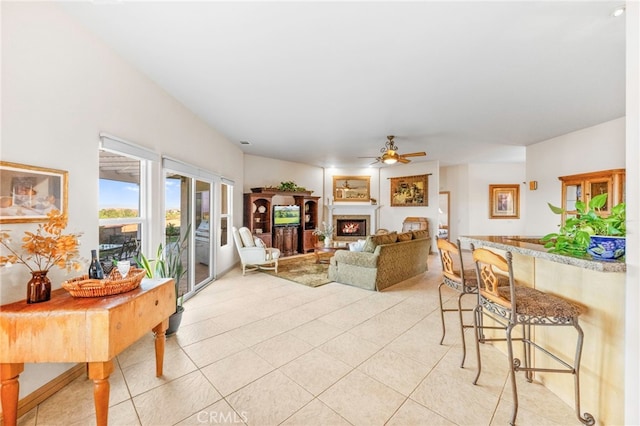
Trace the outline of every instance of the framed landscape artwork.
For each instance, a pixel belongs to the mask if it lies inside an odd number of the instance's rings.
[[[490,219],[510,219],[519,218],[519,190],[520,186],[517,184],[496,184],[494,185],[489,185],[490,215]]]
[[[67,212],[68,192],[68,172],[60,170],[51,169],[0,161],[0,223],[42,222],[47,220],[47,214],[53,210],[58,210],[63,213]]]
[[[390,178],[391,184],[391,188],[390,192],[391,196],[390,205],[393,207],[410,206],[408,207],[421,206],[428,206],[428,175],[416,175],[413,176]]]
[[[339,202],[345,201],[362,202],[370,202],[370,176],[333,176],[333,187],[334,201]]]

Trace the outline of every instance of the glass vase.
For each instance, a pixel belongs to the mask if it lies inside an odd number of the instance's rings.
[[[331,247],[332,245],[332,240],[328,238],[325,238],[324,241],[324,246],[327,247]]]
[[[27,284],[27,295],[26,300],[28,304],[38,303],[50,300],[51,296],[51,282],[47,276],[48,271],[32,271],[32,277]]]

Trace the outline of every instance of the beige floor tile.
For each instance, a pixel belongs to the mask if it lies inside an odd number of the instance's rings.
[[[155,341],[153,333],[148,333],[117,356],[118,362],[121,368],[125,368],[129,366],[141,363],[152,362],[155,366]],[[176,351],[181,351],[181,349],[174,337],[168,337],[165,342],[165,356],[170,353]]]
[[[423,364],[428,367],[433,368],[444,356],[451,348],[438,344],[440,338],[429,337],[422,326],[417,325],[403,334],[399,336],[387,346],[387,348]]]
[[[171,338],[175,338],[180,346],[185,346],[223,333],[229,330],[223,325],[219,325],[215,319],[207,319],[205,320],[186,325],[180,325],[180,332]]]
[[[432,368],[417,362],[396,352],[387,349],[383,349],[361,364],[357,369],[360,371],[388,386],[405,396],[409,396],[426,376]]]
[[[289,333],[305,341],[313,346],[318,346],[343,333],[341,329],[326,323],[320,320],[313,320],[291,330]]]
[[[526,407],[521,404],[519,407],[516,419],[517,426],[556,426],[581,425],[571,408],[567,406],[564,407],[564,413],[555,412],[550,414],[548,410],[542,409],[531,410],[532,407]],[[495,414],[490,424],[493,425],[502,425],[509,424],[512,414],[513,404],[509,401],[502,399],[499,403]]]
[[[141,362],[121,369],[123,374],[128,388],[131,395],[135,396],[154,388],[162,385],[196,370],[196,366],[188,356],[181,350],[169,352],[165,354],[163,366],[163,375],[160,377],[156,377],[156,369],[155,362]]]
[[[20,426],[34,426],[36,425],[37,413],[38,409],[37,407],[32,409],[17,419],[17,425]]]
[[[297,358],[303,354],[308,352],[313,349],[312,345],[288,333],[284,333],[251,347],[254,352],[273,366],[277,368]]]
[[[37,425],[65,425],[76,422],[86,421],[86,419],[95,419],[95,408],[93,396],[93,381],[83,375],[64,388],[53,395],[38,406],[37,417]],[[115,368],[110,377],[110,390],[109,407],[114,406],[130,398],[121,372],[119,368]]]
[[[307,426],[311,425],[344,426],[350,426],[350,423],[343,418],[320,401],[315,399],[301,409],[283,423],[280,425],[285,426]]]
[[[248,425],[263,426],[278,425],[313,399],[312,395],[279,371],[274,371],[231,394],[226,399],[236,412],[246,415]]]
[[[214,425],[246,425],[246,413],[237,413],[225,400],[221,400],[199,411],[188,418],[176,424],[176,426],[191,426]]]
[[[398,410],[394,415],[384,426],[400,426],[417,425],[440,426],[455,426],[455,424],[434,412],[412,400],[408,399]]]
[[[184,350],[199,368],[203,367],[232,354],[247,348],[232,336],[230,331],[221,335],[215,336],[210,338],[184,347]]]
[[[357,370],[353,370],[347,376],[318,396],[321,401],[354,425],[382,425],[391,417],[402,404],[406,398],[389,387],[382,384]]]
[[[382,347],[349,333],[344,333],[320,346],[320,349],[329,355],[353,367],[357,366],[377,352]]]
[[[134,397],[133,401],[143,426],[172,425],[189,417],[194,413],[204,409],[222,398],[200,371],[196,371],[166,384]]]
[[[338,381],[353,369],[353,368],[317,349],[303,355],[280,368],[281,371],[312,394],[316,396]]]
[[[459,425],[470,425],[489,424],[498,401],[499,397],[479,386],[475,386],[470,382],[463,382],[446,374],[435,372],[431,372],[409,397],[413,400],[434,411],[443,417]]]
[[[213,363],[202,369],[202,372],[222,395],[226,396],[274,370],[274,367],[267,362],[250,349],[246,349]]]

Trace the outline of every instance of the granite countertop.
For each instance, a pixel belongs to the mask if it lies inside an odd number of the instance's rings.
[[[626,272],[626,263],[622,261],[599,261],[562,255],[554,253],[549,253],[545,247],[539,241],[541,237],[515,236],[461,236],[460,241],[467,243],[473,243],[477,246],[491,247],[504,250],[508,250],[512,252],[535,257],[569,265],[580,267],[586,269],[603,272]]]

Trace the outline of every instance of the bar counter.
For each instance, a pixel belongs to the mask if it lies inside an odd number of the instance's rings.
[[[580,324],[584,331],[584,342],[580,372],[581,409],[594,415],[597,425],[624,425],[624,306],[626,265],[623,261],[603,262],[549,253],[539,242],[539,237],[505,236],[466,236],[459,238],[464,249],[472,244],[477,248],[484,247],[501,254],[509,250],[513,256],[514,276],[518,283],[560,296],[582,307],[584,312],[580,317]],[[575,330],[565,330],[561,327],[537,327],[534,331],[536,341],[562,354],[569,360],[573,359],[575,348]],[[551,390],[573,408],[574,402],[573,381],[570,375],[560,374],[538,373],[535,378]],[[557,366],[541,355],[534,357],[534,365],[545,367]],[[527,384],[519,386],[519,393],[527,394]],[[505,346],[496,345],[506,353]]]

